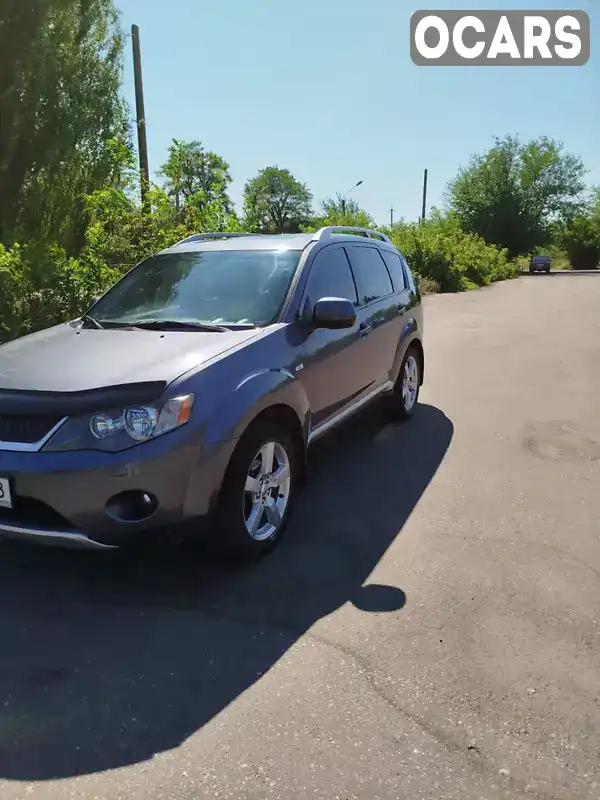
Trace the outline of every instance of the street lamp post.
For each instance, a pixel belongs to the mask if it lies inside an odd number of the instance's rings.
[[[362,185],[363,181],[360,180],[350,189],[341,197],[341,204],[342,214],[345,215],[346,211],[346,198],[353,190]]]

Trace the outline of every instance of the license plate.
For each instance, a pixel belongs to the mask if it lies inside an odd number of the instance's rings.
[[[0,507],[12,508],[12,503],[9,480],[5,478],[0,478]]]

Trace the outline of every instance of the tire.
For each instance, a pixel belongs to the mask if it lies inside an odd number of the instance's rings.
[[[549,275],[551,271],[549,267],[548,269],[545,270],[546,274],[548,274]]]
[[[530,267],[529,269],[529,273],[532,274],[534,274],[534,269]]]
[[[410,420],[414,415],[417,407],[420,391],[421,369],[421,358],[415,346],[409,346],[401,365],[395,385],[390,398],[391,404],[391,415],[393,419],[404,422]]]
[[[215,529],[208,541],[209,547],[223,555],[237,559],[254,561],[272,551],[281,540],[289,519],[299,475],[299,457],[293,438],[283,425],[271,420],[258,420],[246,431],[233,454],[223,482],[215,515]],[[279,486],[269,485],[268,479],[260,476],[268,475],[281,477],[281,470],[287,468],[289,476]],[[266,459],[272,458],[273,468],[269,474],[262,471]],[[253,475],[255,482],[255,493],[251,493],[245,489]],[[254,521],[255,533],[248,531]]]

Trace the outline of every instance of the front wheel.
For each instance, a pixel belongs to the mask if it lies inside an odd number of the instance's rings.
[[[420,378],[421,372],[419,355],[414,347],[409,347],[402,363],[391,398],[392,408],[392,416],[399,421],[408,421],[414,414],[417,406],[420,390]]]
[[[224,480],[217,509],[217,529],[211,537],[211,544],[219,551],[233,557],[254,560],[272,550],[279,542],[287,525],[296,484],[298,457],[293,439],[282,425],[272,421],[256,422],[242,437],[233,455]]]

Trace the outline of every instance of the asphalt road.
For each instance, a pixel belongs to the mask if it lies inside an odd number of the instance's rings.
[[[0,795],[1,799],[172,800],[287,798],[495,800],[499,798],[600,799],[600,275],[532,276],[460,296],[426,298],[427,379],[418,415],[408,427],[386,425],[378,408],[363,415],[312,452],[312,484],[281,548],[258,566],[242,569],[211,562],[197,550],[149,555],[136,561],[3,545],[0,549]]]

